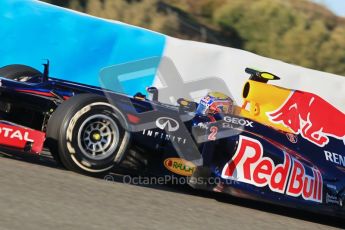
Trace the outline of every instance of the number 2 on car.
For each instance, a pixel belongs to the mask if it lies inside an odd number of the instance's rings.
[[[214,126],[210,127],[210,129],[211,133],[209,134],[208,139],[209,140],[213,141],[216,140],[216,136],[218,132],[218,127]]]

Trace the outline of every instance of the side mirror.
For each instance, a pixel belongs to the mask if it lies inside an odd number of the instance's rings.
[[[147,87],[146,90],[148,94],[148,99],[152,101],[157,102],[158,100],[158,89],[155,87]]]

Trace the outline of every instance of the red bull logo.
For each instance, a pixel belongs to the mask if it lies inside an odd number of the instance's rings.
[[[271,158],[263,156],[264,151],[261,143],[257,140],[244,136],[240,136],[239,145],[235,154],[229,162],[224,167],[222,171],[222,178],[228,179],[232,179],[259,187],[263,187],[268,186],[271,191],[294,197],[301,197],[306,200],[322,203],[323,185],[323,181],[322,176],[319,170],[315,168],[309,168],[312,175],[308,175],[306,168],[299,160],[291,157],[288,153],[284,153],[284,162],[281,164],[275,164]]]
[[[266,113],[272,123],[282,124],[296,134],[301,134],[302,137],[319,146],[323,147],[329,143],[329,137],[333,137],[341,140],[345,140],[345,114],[320,97],[314,94],[300,91],[293,91],[283,105],[275,111]]]

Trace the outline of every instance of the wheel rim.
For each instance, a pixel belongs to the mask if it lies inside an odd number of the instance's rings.
[[[112,155],[116,149],[119,143],[119,129],[117,125],[114,120],[110,117],[106,115],[102,114],[96,114],[98,115],[93,115],[87,118],[81,125],[78,132],[78,146],[83,154],[84,154],[89,158],[96,160],[101,160],[106,158]]]

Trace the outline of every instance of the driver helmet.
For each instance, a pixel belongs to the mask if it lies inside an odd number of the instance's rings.
[[[231,114],[233,110],[233,100],[228,96],[222,93],[218,92],[209,92],[206,96],[201,99],[196,111],[196,114],[202,116],[212,115],[220,113],[225,114]]]

